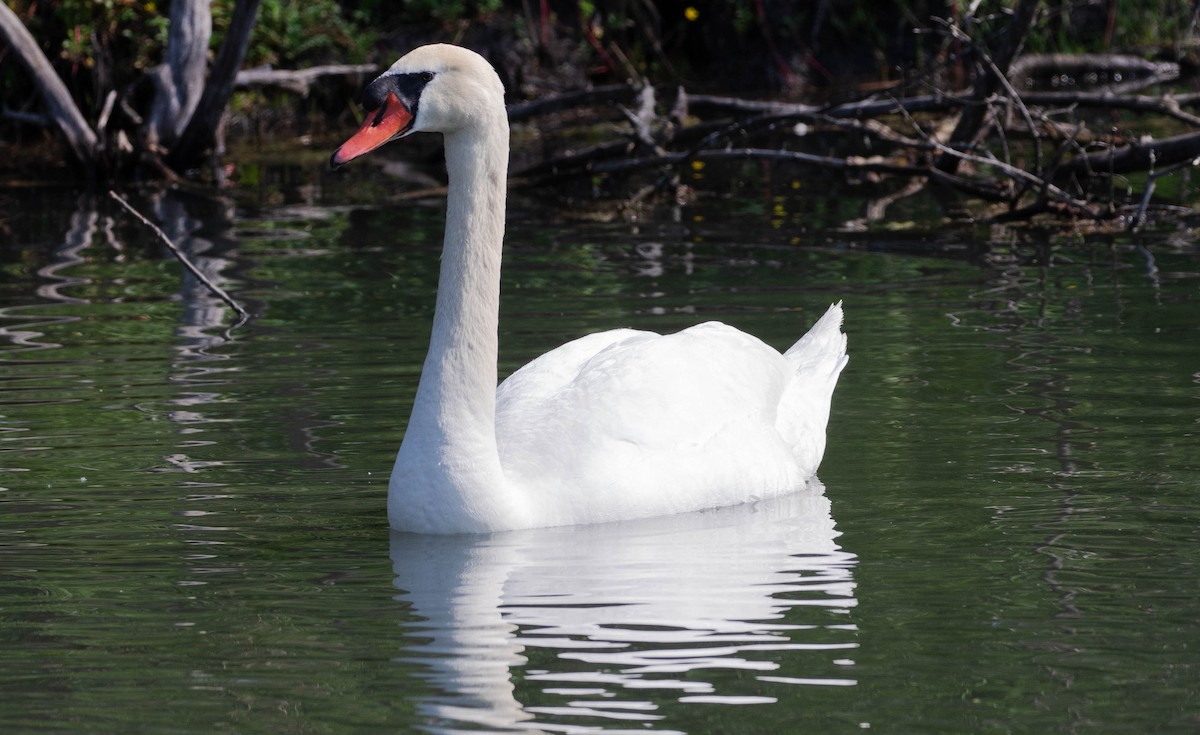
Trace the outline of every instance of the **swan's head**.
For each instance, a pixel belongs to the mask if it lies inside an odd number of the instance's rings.
[[[497,110],[504,121],[504,88],[492,66],[481,56],[464,48],[441,44],[420,47],[403,56],[364,90],[361,102],[366,115],[361,128],[332,155],[331,166],[336,168],[392,140],[423,131],[452,134],[468,128],[494,124]]]

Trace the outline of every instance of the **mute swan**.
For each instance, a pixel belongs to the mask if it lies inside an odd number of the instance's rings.
[[[388,515],[392,529],[425,533],[485,532],[625,520],[737,504],[799,490],[813,476],[823,455],[831,395],[847,359],[840,303],[832,305],[807,334],[782,355],[756,338],[714,321],[667,336],[625,328],[583,336],[534,360],[497,386],[498,312],[509,137],[503,86],[493,68],[476,53],[446,44],[413,49],[364,90],[365,123],[330,158],[336,168],[390,141],[419,131],[442,132],[449,183],[447,219],[431,340],[407,429],[389,482]]]

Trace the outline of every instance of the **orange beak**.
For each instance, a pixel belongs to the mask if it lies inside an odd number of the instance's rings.
[[[333,153],[330,166],[335,169],[379,147],[392,139],[409,131],[413,121],[413,116],[394,93],[386,97],[383,107],[376,111],[371,111],[357,132]]]

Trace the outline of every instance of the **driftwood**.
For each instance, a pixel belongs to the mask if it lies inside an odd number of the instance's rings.
[[[1142,95],[1126,95],[1115,93],[1109,90],[1094,92],[1041,92],[1021,93],[1020,98],[1025,104],[1029,105],[1118,110],[1153,113],[1169,117],[1189,125],[1200,127],[1200,116],[1188,112],[1183,108],[1200,104],[1200,95],[1194,93],[1176,96],[1168,95],[1157,97]]]

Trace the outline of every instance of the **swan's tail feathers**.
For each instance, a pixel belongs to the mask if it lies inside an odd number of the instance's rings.
[[[842,303],[839,301],[831,306],[806,334],[785,352],[785,357],[792,365],[796,373],[803,375],[807,374],[815,378],[826,378],[835,381],[847,362],[848,358],[846,347],[847,339],[841,328],[843,321]]]
[[[807,476],[816,472],[824,453],[826,441],[826,430],[833,393],[839,376],[848,361],[846,336],[841,330],[843,318],[841,302],[832,305],[808,332],[784,354],[793,369],[793,376],[782,397],[775,425],[781,436],[792,448],[802,472]]]

